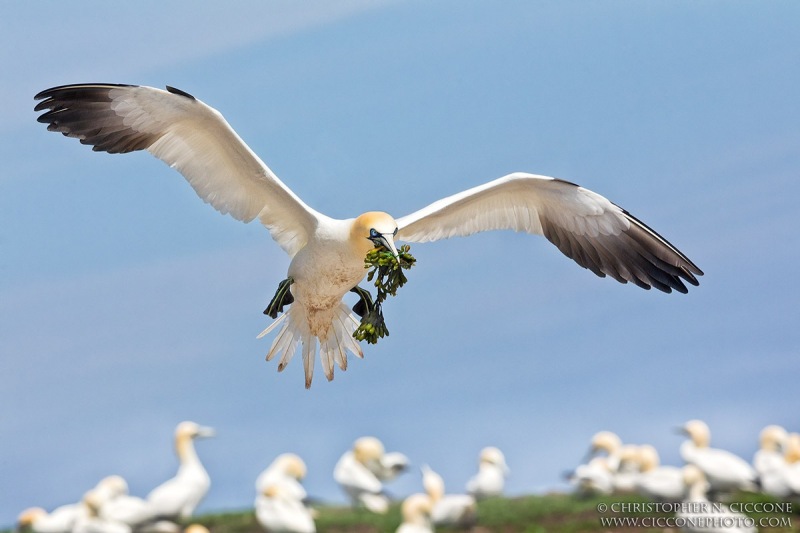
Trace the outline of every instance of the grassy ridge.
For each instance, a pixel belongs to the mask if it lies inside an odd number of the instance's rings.
[[[598,505],[647,503],[648,501],[635,496],[582,498],[567,494],[550,494],[513,498],[500,498],[479,502],[478,523],[471,531],[475,533],[530,533],[553,532],[573,533],[584,532],[631,532],[664,531],[663,528],[648,528],[632,525],[612,527],[601,523],[601,517],[626,517],[633,518],[652,517],[671,517],[669,513],[629,513],[598,512]],[[401,521],[399,504],[395,504],[386,515],[376,515],[363,510],[354,510],[346,507],[316,506],[319,513],[316,521],[318,533],[379,533],[394,532]],[[194,521],[208,527],[212,533],[265,533],[256,521],[253,511],[248,511],[200,516]],[[782,518],[789,522],[790,527],[763,528],[759,530],[777,533],[800,533],[800,502],[792,505],[792,514],[749,514],[754,520]],[[776,501],[760,495],[742,494],[735,502],[763,503]],[[449,528],[437,528],[437,532],[457,531]]]

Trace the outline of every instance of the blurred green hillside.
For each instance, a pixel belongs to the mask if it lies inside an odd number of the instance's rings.
[[[479,502],[478,523],[470,531],[474,533],[613,532],[677,531],[668,527],[649,528],[631,521],[648,519],[652,522],[657,518],[666,519],[673,517],[673,513],[659,512],[601,512],[597,509],[605,504],[606,509],[636,509],[635,504],[647,505],[648,501],[634,496],[580,498],[570,494],[549,494],[512,498],[498,498]],[[376,515],[363,510],[354,510],[347,507],[315,506],[319,513],[316,521],[318,533],[381,533],[394,532],[401,521],[399,504],[394,504],[387,515]],[[253,510],[199,516],[194,522],[205,525],[214,533],[265,533],[256,521]],[[747,513],[750,517],[765,524],[777,524],[779,527],[763,527],[758,530],[777,533],[800,532],[800,502],[791,505],[791,513]],[[739,503],[770,503],[776,501],[760,495],[742,494],[734,500]],[[602,523],[601,519],[629,519],[627,524]],[[450,532],[458,529],[441,527],[435,531]]]

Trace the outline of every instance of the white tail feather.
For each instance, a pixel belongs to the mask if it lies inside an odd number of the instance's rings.
[[[308,333],[307,333],[302,336],[303,352],[303,361],[305,373],[305,388],[310,388],[313,376],[317,347],[317,338]]]
[[[282,353],[291,341],[294,335],[286,323],[274,340],[266,357],[266,361],[270,361],[278,353]]]
[[[300,338],[295,336],[289,346],[287,347],[282,356],[278,366],[278,370],[279,372],[283,371],[286,366],[290,361],[294,355],[299,344],[300,344],[301,340]]]
[[[265,329],[258,335],[257,334],[257,339],[261,339],[263,337],[267,335],[281,323],[285,320],[288,314],[288,313],[282,315],[276,319]]]
[[[293,305],[259,334],[257,338],[262,338],[275,330],[278,326],[282,325],[272,344],[266,358],[268,362],[276,356],[281,355],[277,371],[282,372],[294,355],[299,345],[303,344],[303,362],[306,388],[310,388],[312,381],[317,349],[318,338],[311,334],[304,307]],[[332,314],[332,320],[327,332],[319,340],[319,348],[321,363],[326,377],[329,381],[333,379],[335,364],[343,371],[347,369],[347,351],[362,359],[363,353],[353,334],[359,324],[345,303],[341,302]]]

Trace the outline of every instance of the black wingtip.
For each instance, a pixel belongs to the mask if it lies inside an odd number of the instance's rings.
[[[192,95],[186,92],[171,86],[167,85],[166,88],[167,91],[174,94],[186,97],[192,100],[196,100],[196,98]]]
[[[136,87],[136,85],[128,84],[102,83],[84,83],[80,84],[69,84],[52,87],[39,92],[34,96],[34,100],[41,100],[52,96],[56,93],[67,90],[93,88],[109,88]]]

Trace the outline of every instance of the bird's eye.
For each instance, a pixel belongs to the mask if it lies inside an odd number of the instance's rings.
[[[396,236],[398,232],[398,229],[400,229],[396,227],[393,233],[393,236]]]
[[[379,237],[379,233],[373,228],[374,229],[370,229],[370,238],[375,238]]]

